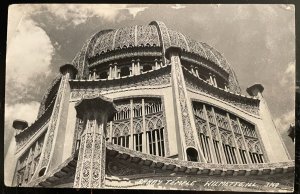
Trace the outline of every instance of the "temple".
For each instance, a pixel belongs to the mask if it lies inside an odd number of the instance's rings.
[[[87,40],[72,62],[61,66],[59,75],[54,79],[42,99],[36,121],[29,126],[25,120],[15,120],[13,124],[15,134],[8,152],[10,166],[5,169],[6,176],[5,183],[12,186],[29,187],[117,188],[148,189],[218,190],[239,191],[293,191],[294,161],[290,157],[274,124],[263,93],[264,87],[258,82],[247,88],[248,95],[243,95],[233,69],[220,52],[203,42],[199,42],[179,32],[167,28],[163,22],[154,21],[147,25],[138,25],[112,30],[104,30],[96,33]]]

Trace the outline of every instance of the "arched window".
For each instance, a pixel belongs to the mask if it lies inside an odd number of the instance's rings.
[[[260,150],[260,148],[258,144],[259,143],[252,142],[254,141],[249,141],[248,145],[249,149],[249,153],[252,163],[262,163],[264,162],[263,155]]]
[[[102,71],[99,75],[99,79],[107,79],[108,78],[108,74],[105,70],[103,73]]]
[[[211,156],[209,143],[210,139],[207,133],[207,128],[206,121],[200,118],[196,117],[196,127],[198,136],[200,143],[201,148],[204,156],[207,162],[212,162]]]
[[[196,149],[192,148],[188,148],[186,151],[188,161],[192,161],[196,162],[199,161],[198,158],[198,153]]]
[[[135,143],[134,147],[136,151],[138,151],[142,152],[142,137],[143,133],[141,132],[133,135],[134,139],[134,145]]]
[[[130,75],[130,71],[129,67],[125,66],[127,67],[122,67],[121,70],[120,75],[121,77]]]
[[[143,72],[149,71],[152,70],[152,66],[148,64],[147,65],[143,65]]]
[[[149,149],[149,153],[155,155],[161,156],[165,156],[164,145],[164,136],[163,132],[164,128],[159,128],[161,129],[158,129],[147,131],[148,145]]]
[[[247,164],[246,151],[244,147],[241,139],[243,138],[241,137],[237,139],[237,144],[241,159],[243,164]]]
[[[230,164],[237,164],[237,161],[235,153],[235,148],[233,146],[232,140],[230,136],[229,137],[225,137],[228,135],[224,134],[221,134],[222,144],[223,142],[223,148],[226,160],[227,163]]]
[[[213,144],[215,151],[217,162],[217,163],[221,164],[219,163],[223,163],[221,161],[221,158],[219,146],[219,141],[217,141],[214,137],[213,142]]]

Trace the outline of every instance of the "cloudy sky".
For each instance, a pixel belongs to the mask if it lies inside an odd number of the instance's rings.
[[[31,123],[36,119],[38,108],[43,95],[51,80],[57,75],[59,66],[71,61],[87,39],[96,32],[105,29],[113,29],[133,25],[149,24],[153,20],[163,21],[169,28],[179,31],[197,40],[208,43],[224,54],[226,58],[235,70],[241,87],[244,92],[247,87],[255,83],[261,83],[265,88],[264,94],[277,127],[281,132],[289,150],[293,154],[293,144],[286,135],[286,131],[290,123],[294,121],[295,35],[295,14],[294,7],[290,5],[192,5],[185,4],[151,5],[146,4],[138,5],[104,5],[73,5],[69,4],[61,5],[47,5],[13,5],[9,7],[7,42],[5,113],[5,154],[10,140],[13,136],[12,121],[16,119],[23,119]]]

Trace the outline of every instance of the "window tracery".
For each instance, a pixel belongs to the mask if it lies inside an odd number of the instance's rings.
[[[166,129],[162,103],[160,98],[143,98],[123,99],[115,102],[118,112],[114,116],[113,121],[108,126],[111,131],[111,137],[107,136],[112,143],[120,145],[124,147],[128,147],[137,151],[146,152],[154,155],[165,156],[168,150],[166,146],[167,142],[166,137],[167,132]]]
[[[207,162],[212,162],[214,157],[215,163],[221,163],[234,164],[241,163],[245,164],[250,163],[264,163],[264,158],[260,143],[255,130],[255,126],[248,122],[236,116],[226,112],[218,108],[198,102],[193,102],[193,107],[197,131],[200,145],[205,158],[206,158]],[[210,153],[209,146],[213,149],[214,154]],[[211,130],[207,133],[207,129]],[[220,139],[218,138],[218,134],[220,135]]]

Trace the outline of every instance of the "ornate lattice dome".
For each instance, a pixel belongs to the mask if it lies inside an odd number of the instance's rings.
[[[73,65],[79,70],[79,77],[82,78],[86,76],[90,68],[116,58],[112,56],[119,52],[123,53],[129,50],[133,52],[132,56],[139,56],[144,51],[152,51],[153,55],[159,55],[164,58],[165,64],[167,61],[164,56],[165,51],[168,47],[173,46],[180,47],[186,55],[186,58],[191,58],[197,61],[204,60],[208,62],[208,66],[222,75],[228,82],[228,89],[234,92],[240,93],[240,89],[235,75],[232,69],[222,54],[212,47],[203,42],[196,41],[181,33],[167,28],[163,22],[154,21],[147,25],[139,25],[121,28],[113,30],[105,30],[97,32],[88,39],[81,50],[77,54],[73,61]]]

